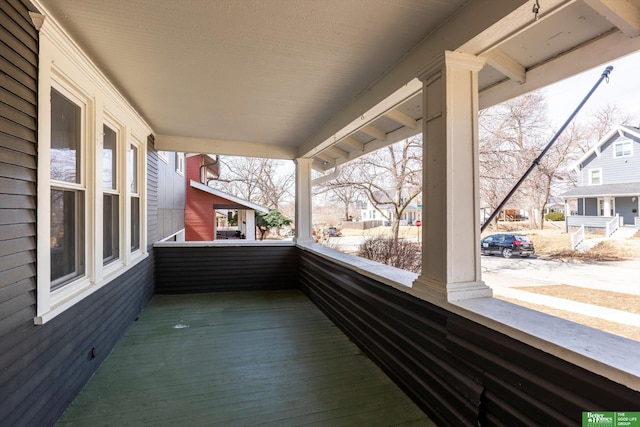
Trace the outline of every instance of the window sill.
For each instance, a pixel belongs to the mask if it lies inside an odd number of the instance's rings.
[[[149,256],[148,253],[138,253],[127,266],[123,266],[110,272],[104,279],[96,283],[92,283],[86,278],[81,279],[58,290],[51,293],[51,305],[48,311],[34,318],[34,325],[43,325],[100,289],[141,262]]]
[[[409,272],[334,250],[315,243],[298,243],[298,247],[334,262],[360,274],[429,302],[526,344],[640,392],[640,366],[637,361],[640,350],[640,342],[615,335],[491,297],[475,298],[450,302],[434,299],[411,287],[418,274]]]

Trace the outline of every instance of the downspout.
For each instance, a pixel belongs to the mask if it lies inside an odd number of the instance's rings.
[[[216,154],[216,159],[215,161],[211,163],[207,163],[202,165],[200,165],[199,170],[200,183],[201,183],[208,186],[208,182],[210,181],[204,182],[203,181],[203,177],[202,172],[203,168],[204,168],[218,164],[219,160],[219,156],[217,155]]]
[[[329,181],[335,180],[336,179],[341,175],[342,171],[342,165],[339,165],[335,166],[334,171],[330,174],[322,176],[313,180],[312,179],[311,185],[312,187],[317,185],[321,185]]]

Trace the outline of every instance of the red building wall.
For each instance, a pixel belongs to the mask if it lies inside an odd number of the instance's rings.
[[[186,187],[185,232],[185,241],[208,241],[215,240],[215,215],[214,204],[221,205],[230,205],[230,201],[219,196],[213,195],[201,190],[191,187],[190,182],[192,180],[200,183],[200,165],[202,165],[202,155],[185,157]],[[239,205],[237,207],[241,209],[244,208]]]
[[[202,155],[186,157],[185,161],[186,185],[185,235],[185,240],[190,241],[209,241],[215,239],[214,230],[215,213],[213,206],[216,197],[194,188],[190,187],[190,180],[200,182],[200,166],[202,163]]]

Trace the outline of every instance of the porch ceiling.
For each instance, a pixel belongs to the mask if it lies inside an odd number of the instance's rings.
[[[640,8],[635,1],[591,0],[541,0],[539,19],[535,20],[532,0],[398,0],[394,1],[348,0],[299,1],[175,0],[33,0],[37,7],[57,20],[155,130],[157,148],[164,150],[283,158],[316,157],[316,169],[325,169],[421,131],[421,85],[414,79],[418,71],[446,48],[481,56],[488,62],[480,74],[481,108],[559,80],[640,49]]]

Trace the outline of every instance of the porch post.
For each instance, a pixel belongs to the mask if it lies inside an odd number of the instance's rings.
[[[305,242],[314,242],[311,233],[312,226],[311,222],[312,218],[311,176],[311,166],[314,159],[308,158],[298,158],[295,160],[296,168],[296,178],[295,217],[295,241],[300,243]]]
[[[255,229],[256,225],[255,218],[255,211],[251,209],[245,211],[245,240],[256,240],[256,233]]]
[[[435,299],[450,301],[471,298],[492,296],[492,291],[481,279],[480,252],[480,218],[478,156],[478,93],[477,74],[485,62],[471,55],[447,51],[427,65],[418,76],[423,82],[423,206],[422,273],[413,283],[414,288]]]

